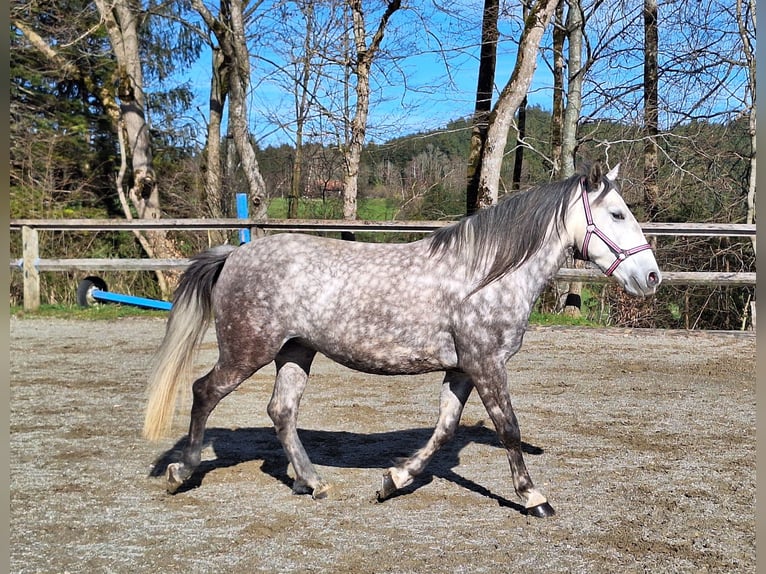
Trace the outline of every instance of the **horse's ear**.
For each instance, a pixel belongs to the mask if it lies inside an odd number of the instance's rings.
[[[588,186],[589,190],[596,190],[601,182],[603,175],[602,167],[600,162],[596,161],[591,166],[589,170],[588,177]]]
[[[619,171],[620,165],[620,163],[617,164],[607,173],[606,178],[613,182],[617,179]]]

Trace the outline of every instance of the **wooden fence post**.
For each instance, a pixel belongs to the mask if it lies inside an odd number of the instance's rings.
[[[23,259],[23,304],[24,310],[33,311],[39,309],[40,303],[40,296],[39,273],[36,265],[39,259],[38,236],[37,230],[25,225],[22,229]]]
[[[751,317],[751,328],[754,332],[756,329],[756,302],[753,300],[750,301]]]

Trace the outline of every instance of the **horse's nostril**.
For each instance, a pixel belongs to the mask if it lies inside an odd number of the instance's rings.
[[[653,286],[654,286],[658,285],[660,281],[659,276],[658,274],[654,272],[650,272],[648,276],[648,285]]]

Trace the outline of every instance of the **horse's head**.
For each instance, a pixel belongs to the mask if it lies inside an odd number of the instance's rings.
[[[628,208],[615,185],[620,164],[604,175],[599,164],[594,164],[586,175],[579,180],[578,191],[572,196],[567,215],[567,229],[574,242],[576,252],[580,258],[594,262],[608,276],[614,276],[627,293],[636,296],[648,296],[655,293],[662,279],[656,260],[638,222]]]

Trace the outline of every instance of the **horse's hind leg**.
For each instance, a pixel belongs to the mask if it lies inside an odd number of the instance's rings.
[[[416,475],[421,474],[435,453],[454,436],[456,430],[466,402],[473,387],[471,379],[465,374],[454,372],[447,372],[441,390],[439,419],[432,435],[427,444],[412,456],[396,466],[388,469],[384,475],[382,488],[377,494],[378,500],[383,500],[392,495],[395,491],[404,487],[411,483]]]
[[[316,499],[325,497],[330,489],[329,485],[323,482],[313,466],[297,434],[297,420],[300,401],[305,389],[315,352],[294,341],[288,341],[279,352],[276,358],[277,375],[273,393],[267,411],[274,424],[279,439],[296,475],[292,490],[297,494],[311,494]]]
[[[182,451],[180,461],[170,464],[167,469],[167,489],[170,494],[178,490],[200,464],[206,423],[210,414],[219,402],[260,367],[230,366],[223,365],[220,360],[210,372],[195,381],[192,388],[193,392],[193,401],[189,431],[187,441]]]

